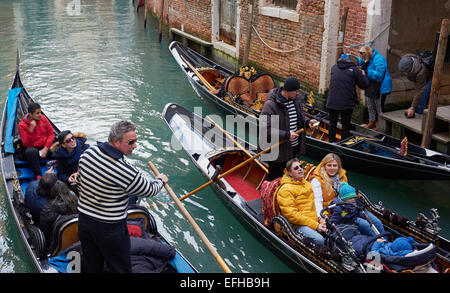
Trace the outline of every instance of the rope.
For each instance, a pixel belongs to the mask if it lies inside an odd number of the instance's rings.
[[[342,48],[349,49],[359,47],[366,45],[372,46],[376,39],[380,37],[381,34],[385,32],[389,27],[390,29],[390,23],[371,40],[367,42],[357,44],[345,46],[340,46],[330,47],[335,49]],[[252,25],[252,27],[258,37],[263,44],[270,49],[276,52],[281,53],[288,53],[295,52],[305,46],[302,46],[288,50],[283,50],[276,48],[273,47],[266,43],[260,35],[256,28]]]

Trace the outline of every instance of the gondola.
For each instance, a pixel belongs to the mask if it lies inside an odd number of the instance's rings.
[[[78,220],[77,215],[60,217],[55,224],[52,239],[45,239],[43,233],[34,223],[29,212],[23,203],[26,189],[29,183],[34,180],[34,176],[26,161],[22,160],[19,149],[20,139],[18,135],[17,126],[27,111],[27,106],[32,100],[22,83],[20,78],[19,69],[17,68],[13,84],[9,91],[2,118],[0,139],[1,145],[1,170],[7,197],[14,222],[28,254],[36,270],[41,273],[68,272],[61,269],[61,264],[69,264],[65,259],[61,259],[62,253],[66,253],[79,241],[78,234]],[[128,207],[128,222],[136,225],[141,229],[139,234],[148,233],[154,235],[163,242],[168,243],[157,230],[156,222],[147,209],[138,205]],[[167,272],[193,273],[197,271],[183,256],[180,252],[176,251],[175,258],[171,260],[167,266]],[[40,164],[43,173],[49,169],[44,159]],[[70,272],[79,272],[78,262],[72,265]],[[74,258],[74,262],[79,261],[75,254],[63,254]],[[52,123],[56,135],[61,131]]]
[[[308,157],[319,160],[328,153],[333,152],[339,155],[347,169],[373,176],[395,179],[410,180],[450,180],[450,156],[418,146],[382,133],[352,123],[351,137],[341,140],[341,134],[342,130],[338,124],[336,143],[328,143],[328,126],[327,113],[312,106],[305,96],[304,111],[307,116],[321,121],[318,129],[314,131],[307,129],[306,150]],[[274,83],[262,78],[268,75],[256,75],[246,80],[227,69],[175,41],[170,44],[169,48],[174,58],[187,77],[191,85],[199,96],[218,105],[224,114],[238,115],[244,117],[251,129],[257,129],[258,119],[264,96]],[[242,96],[248,95],[250,89],[251,100],[256,101],[252,105],[242,101]]]
[[[254,161],[237,170],[217,179],[218,170],[222,174],[248,159],[247,155],[219,128],[214,124],[208,121],[177,104],[166,104],[163,113],[163,118],[193,163],[207,180],[215,180],[211,186],[218,195],[235,214],[241,220],[267,244],[275,251],[279,253],[288,264],[298,271],[347,273],[348,272],[367,272],[362,266],[349,266],[347,262],[339,262],[317,252],[311,244],[299,238],[293,231],[292,227],[282,215],[276,215],[270,223],[265,223],[263,208],[263,200],[261,196],[260,189],[266,179],[266,174],[260,166]],[[368,210],[381,219],[387,231],[396,236],[404,235],[413,237],[417,242],[432,244],[437,250],[435,262],[440,271],[444,271],[450,266],[450,241],[438,235],[437,218],[437,212],[430,219],[422,215],[423,222],[405,220],[401,221],[395,220],[395,213],[390,212],[380,204],[373,204],[361,190],[360,196],[366,204]],[[233,138],[246,149],[251,149],[251,145],[237,137]]]

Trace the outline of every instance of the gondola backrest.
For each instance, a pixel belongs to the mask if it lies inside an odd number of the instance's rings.
[[[261,197],[263,201],[263,205],[264,223],[267,227],[271,224],[273,217],[281,213],[277,201],[277,192],[281,185],[280,183],[282,176],[276,179],[271,181],[264,181],[261,187]]]

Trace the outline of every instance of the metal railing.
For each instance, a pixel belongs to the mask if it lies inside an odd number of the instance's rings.
[[[270,0],[265,3],[270,3],[276,6],[284,8],[291,9],[295,10],[297,6],[298,2],[298,0]]]

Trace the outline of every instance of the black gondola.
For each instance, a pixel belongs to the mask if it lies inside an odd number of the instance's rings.
[[[58,261],[57,257],[79,240],[78,235],[78,219],[76,214],[68,217],[64,216],[56,221],[51,241],[45,238],[42,232],[33,222],[29,213],[23,203],[25,191],[29,183],[34,180],[34,176],[26,161],[21,160],[18,147],[20,143],[17,127],[22,118],[27,112],[27,105],[33,101],[21,82],[18,68],[11,89],[8,93],[8,98],[5,103],[2,119],[0,140],[1,144],[1,156],[0,161],[3,180],[12,216],[17,227],[20,237],[24,244],[27,252],[38,272],[45,273],[61,272],[60,266],[54,266]],[[139,221],[142,232],[151,233],[163,241],[168,243],[158,232],[155,220],[146,208],[136,205],[128,208],[128,221],[133,222]],[[190,273],[197,272],[195,268],[177,250],[175,258],[169,262],[168,271],[173,272]],[[43,173],[49,169],[43,160],[40,165]],[[52,123],[56,135],[61,131]],[[80,268],[72,268],[72,272],[77,272]],[[46,246],[46,241],[52,244]]]
[[[217,180],[211,185],[220,198],[232,209],[235,214],[263,239],[276,251],[281,253],[286,261],[300,271],[325,272],[337,272],[341,273],[354,271],[363,272],[367,270],[360,266],[349,266],[345,263],[340,263],[317,253],[312,246],[302,241],[293,231],[292,227],[283,216],[277,214],[270,225],[265,225],[263,211],[263,201],[259,190],[267,175],[257,163],[251,162],[245,166]],[[176,104],[167,104],[163,112],[163,118],[193,163],[202,173],[207,180],[211,180],[220,165],[222,174],[246,160],[248,156],[241,150],[215,125],[181,106]],[[394,222],[392,214],[387,214],[385,209],[380,205],[373,204],[363,192],[359,192],[360,196],[366,203],[367,209],[382,220],[386,230],[396,237],[402,235],[411,236],[419,242],[433,244],[437,251],[436,263],[441,271],[446,270],[449,266],[450,242],[438,235],[436,223],[437,215],[430,219],[423,217],[424,221],[422,224],[410,221]],[[247,149],[251,149],[251,145],[235,136],[235,140]]]
[[[450,156],[409,143],[400,140],[391,136],[353,124],[350,138],[341,141],[341,130],[338,125],[336,140],[336,144],[328,143],[328,122],[326,113],[309,105],[305,104],[304,109],[307,116],[320,120],[321,123],[316,131],[307,130],[306,148],[307,156],[319,160],[328,153],[332,152],[339,155],[347,169],[373,176],[383,177],[392,179],[419,180],[450,180]],[[199,96],[216,104],[225,114],[238,115],[242,116],[249,125],[253,124],[256,130],[257,128],[259,113],[258,109],[261,109],[261,101],[257,100],[258,108],[244,103],[240,98],[243,94],[238,90],[230,94],[228,81],[230,77],[244,79],[237,76],[231,71],[217,64],[189,48],[175,41],[169,45],[169,49],[177,63],[186,75],[191,85]],[[268,90],[264,84],[263,93]],[[258,93],[252,92],[255,99]],[[252,84],[249,89],[253,89]]]

